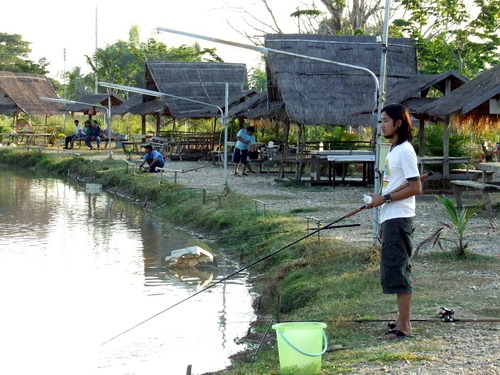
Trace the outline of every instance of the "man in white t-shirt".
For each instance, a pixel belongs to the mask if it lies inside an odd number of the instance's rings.
[[[249,146],[255,145],[255,136],[254,138],[255,128],[252,126],[248,126],[247,129],[240,129],[236,136],[237,141],[233,153],[234,175],[238,175],[238,169],[241,163],[243,166],[242,175],[245,176],[247,175],[246,171],[248,160],[248,152]]]
[[[391,339],[410,336],[411,332],[410,313],[412,297],[411,267],[410,260],[412,249],[411,236],[414,230],[413,219],[415,215],[415,195],[421,194],[421,186],[416,154],[411,144],[413,127],[410,115],[406,108],[398,104],[392,104],[382,108],[382,132],[385,138],[389,140],[392,145],[386,159],[384,171],[382,195],[370,194],[374,201],[367,207],[371,208],[381,206],[380,217],[382,240],[381,259],[380,264],[382,289],[385,294],[397,294],[398,316],[394,323],[389,324],[390,330],[379,338],[384,339]]]

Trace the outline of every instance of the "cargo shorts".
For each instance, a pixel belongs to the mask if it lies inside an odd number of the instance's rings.
[[[412,218],[394,218],[386,221],[382,223],[382,244],[380,264],[380,272],[382,289],[384,294],[399,294],[412,293],[411,268],[410,259],[412,252],[412,235],[415,229]]]

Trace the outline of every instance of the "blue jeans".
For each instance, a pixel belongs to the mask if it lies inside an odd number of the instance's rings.
[[[85,142],[88,147],[92,149],[93,148],[91,142],[93,140],[95,140],[97,145],[98,150],[100,147],[100,142],[101,140],[99,136],[94,136],[90,135],[86,137],[85,138]]]
[[[161,168],[165,167],[164,166],[164,163],[159,160],[157,160],[156,164],[153,166],[152,167],[150,166],[151,164],[154,160],[154,158],[145,158],[146,161],[150,167],[149,168],[149,172],[156,172],[156,167]]]

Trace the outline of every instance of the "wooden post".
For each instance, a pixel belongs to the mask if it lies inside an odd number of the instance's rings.
[[[141,131],[142,129],[142,134],[146,134],[146,115],[141,115],[141,124],[142,126]]]
[[[420,120],[419,123],[419,151],[418,156],[424,156],[425,152],[425,120]]]
[[[20,113],[16,112],[15,113],[13,117],[12,130],[15,130],[17,133],[16,124],[17,126],[18,114]]]
[[[208,190],[204,189],[202,191],[202,200],[203,204],[206,204],[207,200],[207,191]]]
[[[449,137],[450,117],[448,114],[445,118],[444,124],[443,145],[443,179],[448,181],[449,177],[449,172],[450,168],[449,159]],[[447,78],[445,84],[445,95],[448,95],[451,91],[451,78]]]
[[[278,176],[280,178],[284,178],[285,170],[284,172],[285,161],[287,157],[287,153],[289,136],[290,125],[290,121],[288,119],[284,121],[285,127],[285,137],[284,141],[285,141],[282,153],[282,160],[280,164]]]
[[[218,204],[218,208],[222,208],[222,199],[223,195],[219,194],[217,196]]]
[[[156,115],[155,113],[156,121],[156,135],[159,136],[160,134],[161,120],[161,116],[158,112]]]

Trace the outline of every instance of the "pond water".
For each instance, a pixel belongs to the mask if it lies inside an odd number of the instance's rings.
[[[245,348],[235,344],[234,339],[245,335],[249,322],[254,318],[246,275],[228,281],[201,294],[106,344],[100,345],[112,337],[199,290],[209,283],[238,268],[224,259],[218,259],[219,269],[182,275],[162,267],[161,259],[172,250],[200,243],[195,238],[167,223],[161,223],[138,206],[111,194],[86,192],[85,187],[53,178],[41,177],[0,168],[0,374],[185,374],[187,365],[193,364],[193,375],[223,368],[229,364],[227,356]]]

